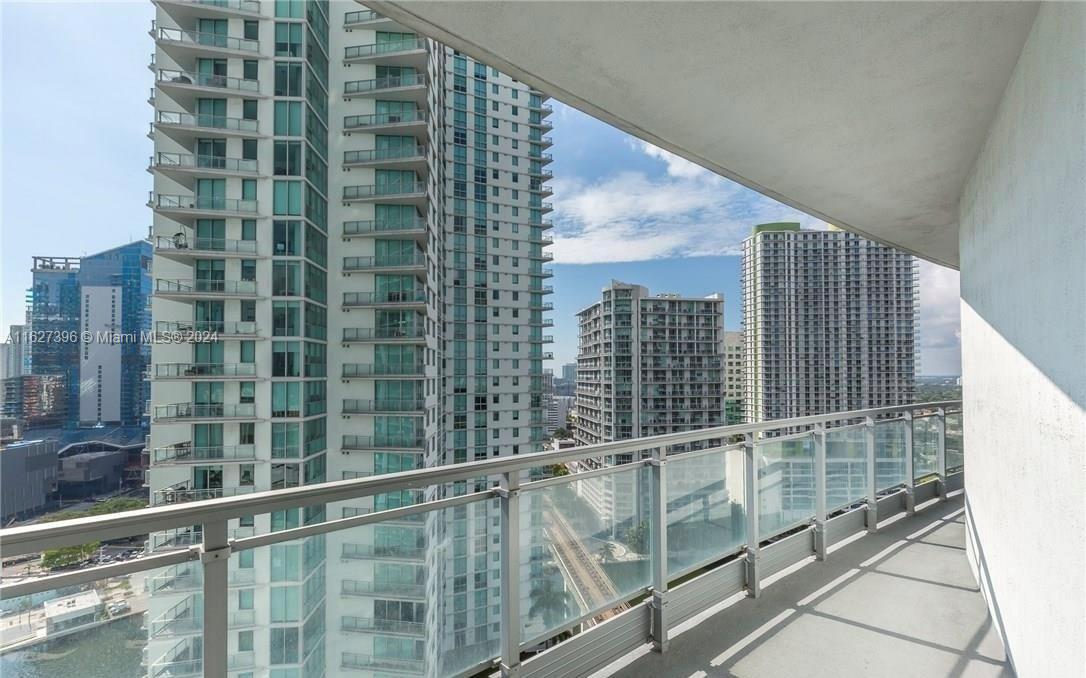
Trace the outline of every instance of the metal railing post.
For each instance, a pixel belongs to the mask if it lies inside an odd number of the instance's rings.
[[[760,544],[758,475],[756,463],[754,437],[753,433],[747,433],[744,438],[745,464],[745,494],[744,501],[746,521],[746,562],[745,577],[748,596],[755,598],[760,596]]]
[[[499,484],[501,522],[500,533],[500,554],[501,576],[500,581],[501,613],[500,644],[501,656],[500,669],[502,678],[515,678],[520,675],[520,604],[519,581],[520,545],[520,489],[519,471],[502,473]]]
[[[904,414],[904,420],[906,424],[905,435],[905,509],[908,516],[915,515],[915,461],[913,445],[914,439],[914,423],[912,411],[908,409]]]
[[[946,411],[942,408],[938,408],[936,418],[937,433],[936,437],[937,447],[937,467],[938,479],[937,489],[939,497],[941,501],[947,501],[948,497],[946,453]]]
[[[203,539],[201,557],[203,568],[203,616],[202,621],[203,643],[203,678],[225,678],[227,674],[228,656],[228,574],[230,549],[226,520],[202,524]]]
[[[813,438],[815,465],[814,473],[815,491],[815,509],[814,528],[815,548],[816,558],[821,561],[826,561],[828,543],[826,538],[827,494],[826,479],[827,475],[826,460],[826,433],[824,425],[816,424],[812,432]]]
[[[876,458],[875,429],[875,422],[874,417],[865,417],[865,428],[864,426],[866,457],[866,514],[865,519],[868,534],[877,532],[877,523],[878,519],[877,510]]]
[[[652,476],[652,558],[653,591],[651,603],[652,611],[650,634],[652,639],[654,651],[662,653],[668,650],[668,623],[666,612],[668,587],[667,538],[667,456],[666,447],[653,448],[650,464]]]

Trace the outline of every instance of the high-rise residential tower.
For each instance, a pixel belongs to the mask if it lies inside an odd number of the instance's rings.
[[[549,276],[547,246],[549,107],[539,92],[351,2],[157,1],[153,140],[156,328],[191,334],[194,342],[154,347],[151,495],[157,503],[235,494],[537,451],[543,440],[543,366]],[[369,674],[451,675],[490,655],[498,637],[497,516],[488,501],[241,553],[232,562],[230,649],[241,670],[263,667],[308,678],[348,669]],[[149,662],[163,666],[200,653],[189,637],[175,632],[199,610],[199,593],[180,585],[191,572],[182,565],[152,579]],[[454,487],[382,495],[310,509],[299,515],[259,516],[230,524],[241,535],[384,510],[457,493]],[[186,530],[152,536],[152,548],[186,543]]]
[[[909,403],[914,398],[916,289],[917,267],[913,256],[840,230],[802,230],[796,222],[758,225],[743,244],[742,269],[745,381],[745,416],[750,422]]]

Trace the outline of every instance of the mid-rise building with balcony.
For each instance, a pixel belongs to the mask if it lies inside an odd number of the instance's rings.
[[[178,2],[159,0],[151,33],[155,42],[152,139],[155,328],[183,339],[154,347],[150,483],[156,506],[538,451],[544,432],[543,369],[548,286],[549,202],[548,108],[539,92],[353,2]],[[437,512],[428,520],[398,520],[270,547],[231,562],[231,574],[248,573],[229,601],[232,616],[266,600],[277,609],[229,630],[231,654],[244,653],[258,666],[310,676],[343,671],[450,674],[459,663],[494,648],[497,580],[486,557],[467,561],[442,545],[449,538],[495,544],[495,511],[486,504]],[[294,512],[231,521],[230,530],[264,532],[404,507],[427,498],[453,497],[463,488],[442,487],[421,491],[401,491]],[[200,653],[153,639],[148,661],[173,666]],[[396,594],[404,587],[455,579],[458,586],[424,599]],[[168,612],[177,587],[163,585],[149,607],[151,618]],[[152,549],[170,549],[191,537],[152,537]],[[275,569],[301,552],[303,561],[282,580]],[[440,653],[427,638],[457,651]]]
[[[719,293],[703,298],[684,297],[676,294],[651,295],[646,287],[614,281],[602,290],[602,299],[579,312],[579,342],[575,404],[578,421],[572,435],[579,446],[720,426],[725,423],[725,395],[723,297]],[[647,497],[636,489],[639,480],[634,474],[616,474],[578,484],[583,496],[610,525],[613,535],[632,527],[621,522],[625,517],[642,515],[648,510]],[[589,459],[574,465],[580,471],[633,461],[634,457],[618,454],[613,458]]]

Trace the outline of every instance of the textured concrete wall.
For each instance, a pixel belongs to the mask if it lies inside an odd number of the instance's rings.
[[[1086,676],[1086,373],[1086,3],[1048,4],[1041,8],[960,202],[962,329],[969,555],[1018,674],[1022,676]]]

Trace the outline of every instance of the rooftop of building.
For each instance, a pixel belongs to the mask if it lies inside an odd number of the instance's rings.
[[[92,610],[101,605],[101,599],[96,590],[90,590],[73,595],[55,599],[45,603],[44,610],[46,618],[67,616],[76,613]]]

